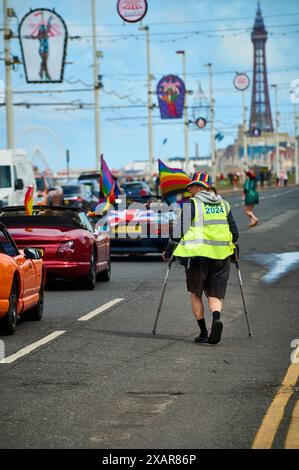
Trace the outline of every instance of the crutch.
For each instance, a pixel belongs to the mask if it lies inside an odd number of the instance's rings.
[[[252,334],[250,328],[247,310],[246,307],[244,296],[242,279],[239,264],[239,246],[237,243],[234,252],[234,259],[236,266],[239,282],[242,300],[243,302],[244,310],[247,324],[249,337],[252,337]]]
[[[173,260],[173,257],[171,257],[171,258],[168,262],[168,266],[165,278],[160,300],[156,316],[153,328],[152,333],[154,336],[156,333],[156,328],[163,301],[166,288],[170,271]]]

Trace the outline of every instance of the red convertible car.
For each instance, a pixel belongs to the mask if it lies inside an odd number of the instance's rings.
[[[37,248],[42,251],[45,271],[47,280],[56,279],[80,279],[80,285],[86,289],[94,289],[97,280],[109,281],[111,272],[110,253],[110,237],[104,233],[96,233],[83,210],[78,208],[67,208],[56,206],[47,207],[34,206],[32,216],[25,215],[25,207],[8,207],[0,209],[0,219],[6,226],[19,248],[28,247]]]

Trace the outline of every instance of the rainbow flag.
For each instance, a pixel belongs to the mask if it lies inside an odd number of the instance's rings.
[[[101,191],[103,194],[105,198],[112,202],[113,199],[115,199],[114,191],[115,185],[115,181],[108,167],[108,166],[103,157],[103,155],[101,155],[101,168],[100,185]]]
[[[33,211],[33,202],[34,198],[33,197],[34,189],[33,185],[30,185],[27,190],[25,195],[24,202],[26,215],[27,215],[31,216]]]
[[[160,184],[162,195],[167,197],[169,196],[173,196],[180,193],[185,193],[187,184],[190,183],[191,179],[183,170],[175,168],[170,168],[159,159],[159,170]]]

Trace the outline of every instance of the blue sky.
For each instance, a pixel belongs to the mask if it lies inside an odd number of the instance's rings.
[[[175,54],[176,50],[185,50],[187,61],[187,88],[194,92],[189,101],[190,106],[198,104],[198,90],[201,85],[205,95],[209,96],[207,69],[203,65],[209,62],[213,63],[214,76],[216,131],[222,131],[225,137],[221,144],[222,148],[233,142],[238,125],[242,120],[242,97],[232,86],[235,71],[247,71],[252,78],[253,49],[249,33],[241,30],[252,28],[257,4],[255,0],[148,0],[149,8],[142,25],[150,25],[152,71],[155,78],[154,86],[163,75],[171,73],[180,75],[182,70],[181,58]],[[22,65],[12,72],[14,92],[25,91],[29,94],[14,94],[14,102],[53,102],[53,107],[26,108],[14,107],[15,135],[18,146],[26,148],[31,156],[38,148],[54,170],[65,169],[65,150],[70,149],[71,166],[75,168],[92,168],[95,164],[94,111],[90,109],[57,111],[55,102],[80,100],[84,103],[92,103],[93,91],[35,95],[28,93],[33,90],[47,90],[89,88],[93,83],[92,55],[91,2],[87,0],[8,0],[9,6],[15,9],[20,20],[31,8],[54,8],[65,19],[70,35],[82,35],[82,40],[69,40],[64,84],[40,85],[26,84]],[[144,33],[138,30],[140,24],[124,24],[116,12],[116,0],[97,0],[97,26],[99,45],[104,54],[101,64],[104,88],[101,94],[101,123],[102,149],[110,168],[119,168],[129,161],[148,159],[147,108],[110,109],[112,105],[130,105],[134,102],[145,103],[147,98],[146,79],[146,46]],[[270,83],[278,83],[282,131],[293,132],[292,106],[289,95],[289,85],[292,79],[299,78],[298,38],[299,34],[299,5],[297,0],[262,0],[261,5],[265,23],[269,34],[267,45],[267,57]],[[162,140],[169,139],[160,152],[162,160],[184,153],[183,121],[161,122],[157,108],[154,114],[154,141],[155,157],[159,156]],[[190,154],[194,156],[196,142],[201,156],[210,154],[209,127],[204,130],[190,128]],[[0,147],[5,148],[6,142],[5,123],[5,109],[0,107]],[[12,54],[21,56],[18,40],[13,39],[12,44]],[[194,116],[207,116],[206,107],[196,110]],[[4,78],[4,62],[0,60],[0,80]],[[0,36],[0,58],[3,58],[3,40]],[[14,18],[11,23],[11,30],[16,31],[16,22]],[[245,97],[250,108],[250,88]],[[274,98],[271,90],[272,112],[274,107]]]

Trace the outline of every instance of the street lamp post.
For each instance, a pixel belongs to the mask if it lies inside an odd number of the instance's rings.
[[[184,152],[185,166],[185,170],[188,174],[189,162],[189,130],[188,109],[188,90],[186,80],[186,52],[182,50],[178,51],[176,51],[176,54],[178,54],[182,56],[182,65],[183,79],[185,86],[185,91],[184,112]]]
[[[153,119],[152,114],[153,114],[152,91],[152,83],[153,77],[151,71],[151,65],[150,42],[150,31],[148,26],[140,27],[138,30],[145,31],[146,35],[146,44],[147,66],[147,88],[148,98],[147,102],[148,112],[148,139],[149,151],[150,173],[150,179],[152,179],[154,172],[154,155],[153,132]]]
[[[67,178],[69,181],[70,175],[70,154],[69,150],[66,150],[66,158],[67,174]]]
[[[298,122],[297,107],[295,102],[294,105],[294,136],[295,142],[294,140],[295,146],[294,153],[295,173],[295,184],[298,185],[299,183],[299,166],[298,147]]]
[[[248,153],[247,140],[247,136],[246,132],[247,132],[246,113],[247,109],[246,107],[245,90],[242,90],[242,95],[243,115],[243,139],[244,159],[244,167],[247,171],[248,169]]]
[[[275,91],[275,112],[276,116],[275,121],[275,125],[276,145],[276,165],[275,163],[276,169],[276,177],[279,178],[280,168],[280,164],[279,145],[279,121],[278,102],[278,89],[277,84],[272,84],[271,86]]]
[[[213,64],[209,63],[204,66],[208,67],[209,71],[209,77],[210,99],[210,110],[211,132],[210,140],[211,144],[211,162],[212,174],[214,182],[215,185],[216,183],[217,169],[216,154],[215,135],[214,122],[215,118],[214,101],[212,83],[212,65]]]
[[[14,133],[13,110],[13,97],[12,92],[11,69],[12,64],[11,59],[10,46],[11,32],[9,28],[8,21],[8,14],[7,1],[3,0],[3,7],[4,29],[3,28],[4,36],[5,60],[5,94],[6,116],[6,122],[7,148],[12,149],[14,148]]]
[[[96,168],[101,171],[101,140],[100,117],[100,88],[101,86],[99,76],[99,59],[103,56],[101,51],[97,51],[97,43],[96,20],[96,0],[92,0],[92,18],[93,40],[93,64],[94,86],[95,112],[95,134]]]

